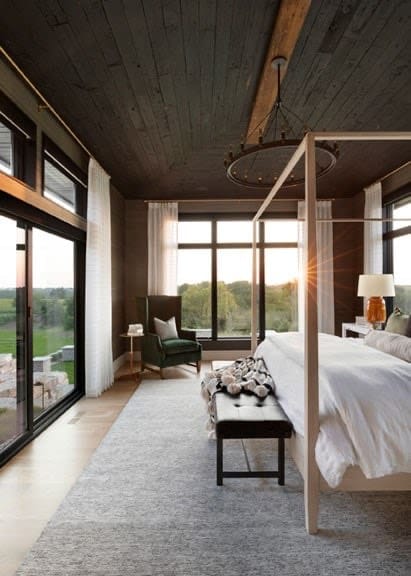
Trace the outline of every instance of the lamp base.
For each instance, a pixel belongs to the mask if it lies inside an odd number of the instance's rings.
[[[385,301],[383,297],[377,296],[375,297],[370,297],[367,303],[367,321],[372,324],[374,328],[381,327],[377,325],[383,324],[386,320],[386,310]]]

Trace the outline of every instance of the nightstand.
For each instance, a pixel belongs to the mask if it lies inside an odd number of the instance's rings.
[[[342,323],[342,338],[347,337],[347,331],[350,332],[357,334],[361,336],[365,336],[371,330],[370,326],[361,324],[351,323]]]

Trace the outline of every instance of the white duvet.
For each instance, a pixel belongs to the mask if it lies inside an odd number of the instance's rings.
[[[322,475],[331,487],[337,487],[349,465],[359,465],[367,478],[374,478],[401,472],[411,472],[411,364],[353,340],[319,333],[319,359],[320,429],[316,447],[316,460]],[[298,433],[304,435],[304,374],[303,333],[271,333],[257,348],[255,356],[263,358],[275,382],[276,394]]]

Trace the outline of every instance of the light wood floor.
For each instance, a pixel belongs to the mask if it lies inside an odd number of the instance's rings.
[[[127,375],[128,365],[116,374],[115,384],[99,398],[83,398],[66,412],[53,424],[20,452],[8,463],[0,469],[0,576],[12,576],[54,512],[78,477],[106,433],[138,385],[136,380]]]
[[[138,386],[137,377],[130,377],[130,367],[127,362],[117,373],[114,385],[98,398],[83,398],[67,411],[55,422],[21,451],[9,462],[0,469],[0,576],[13,576],[27,553],[40,535],[44,527],[77,479],[94,452],[122,409]],[[187,377],[187,370],[192,371],[195,377],[195,368],[168,368],[167,377]],[[146,372],[143,378],[156,379],[160,376],[154,372]],[[212,368],[210,362],[202,362],[202,373]]]

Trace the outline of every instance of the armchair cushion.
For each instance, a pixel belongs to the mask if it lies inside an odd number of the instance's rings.
[[[155,330],[156,334],[160,337],[161,340],[174,339],[178,338],[178,335],[176,325],[175,317],[173,316],[168,321],[164,321],[154,316],[154,322]]]
[[[190,340],[175,338],[164,340],[162,342],[162,346],[166,356],[183,353],[201,351],[201,346],[197,342]]]

